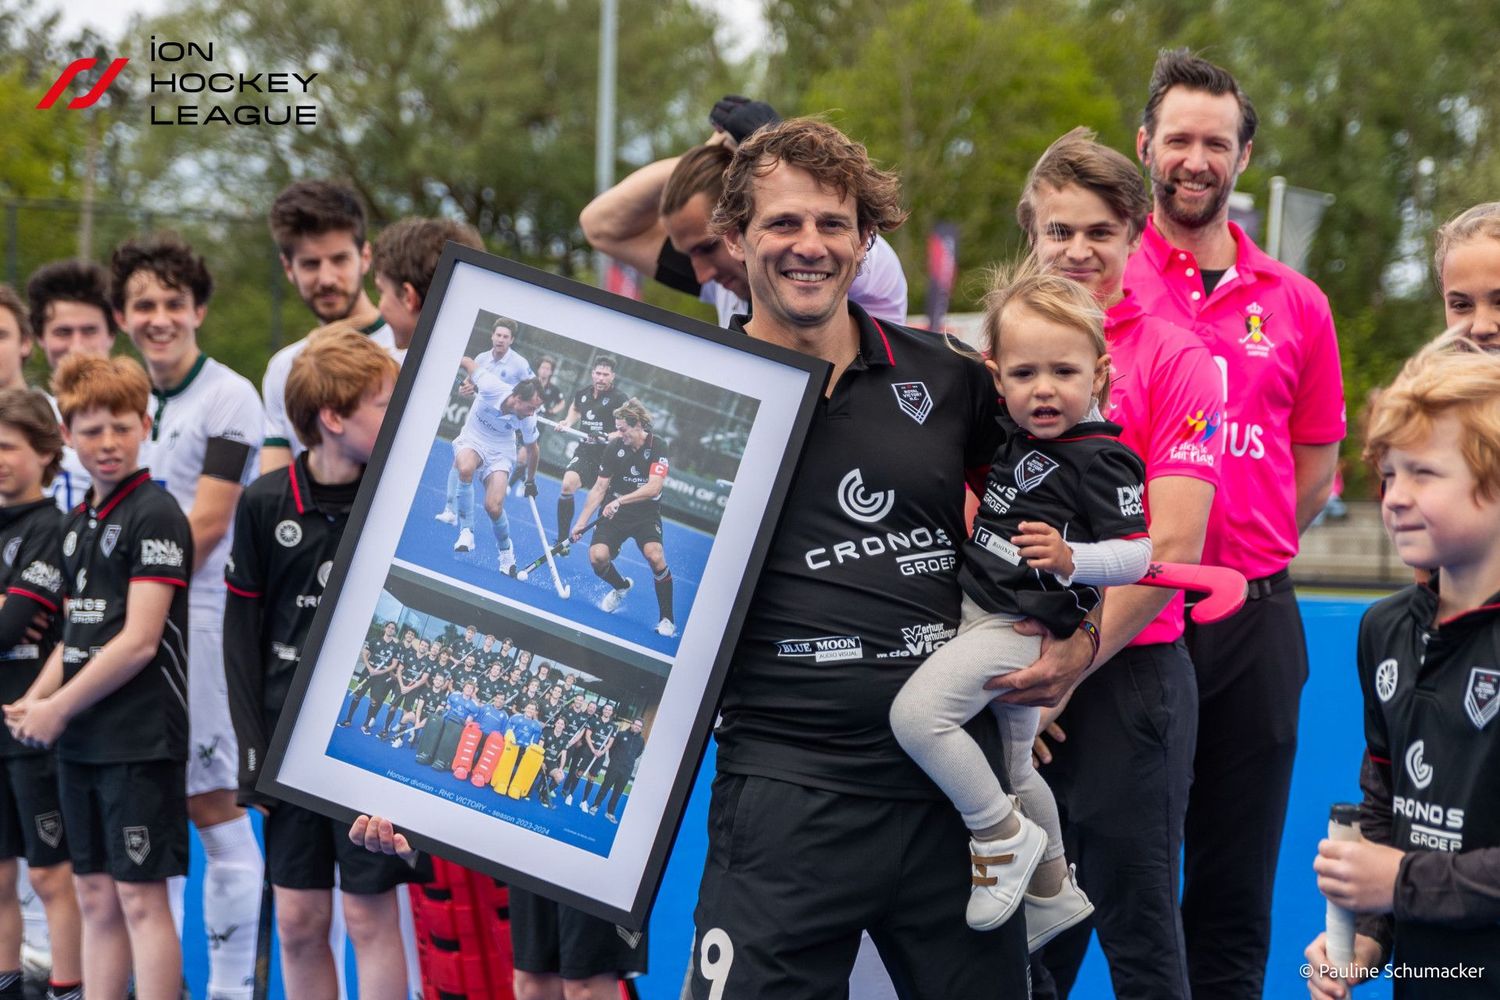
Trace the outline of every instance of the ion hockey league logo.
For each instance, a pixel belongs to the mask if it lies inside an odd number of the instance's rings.
[[[1018,487],[1024,492],[1028,492],[1041,483],[1050,473],[1058,468],[1059,464],[1053,459],[1036,451],[1032,451],[1022,458],[1016,467],[1014,475]]]
[[[923,424],[932,410],[933,404],[927,388],[922,381],[892,384],[900,409],[919,424]]]
[[[1489,668],[1474,668],[1471,673],[1464,701],[1465,711],[1476,727],[1481,730],[1500,713],[1500,670]]]

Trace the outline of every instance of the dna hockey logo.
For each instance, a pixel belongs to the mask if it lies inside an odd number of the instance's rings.
[[[184,566],[184,554],[180,546],[170,540],[154,540],[148,539],[142,541],[142,552],[141,561],[143,565],[156,565],[180,568]]]
[[[895,500],[894,489],[871,493],[864,489],[861,470],[855,468],[845,475],[839,484],[838,501],[844,513],[854,520],[864,523],[876,523],[883,519],[893,508]]]
[[[1431,784],[1434,775],[1433,768],[1423,760],[1424,750],[1424,740],[1418,740],[1410,746],[1405,756],[1405,764],[1413,783],[1418,790],[1424,790]]]
[[[1376,693],[1382,703],[1388,702],[1395,692],[1398,681],[1398,660],[1389,657],[1378,665],[1375,678]]]

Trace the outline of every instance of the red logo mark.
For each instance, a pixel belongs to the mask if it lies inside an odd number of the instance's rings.
[[[37,105],[37,109],[50,109],[66,87],[81,73],[93,68],[99,60],[91,57],[78,59],[67,67]],[[88,108],[97,102],[128,62],[128,58],[116,58],[111,62],[98,82],[89,92],[70,101],[66,107],[74,110]]]

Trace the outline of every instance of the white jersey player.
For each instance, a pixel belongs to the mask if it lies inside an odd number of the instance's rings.
[[[528,361],[512,348],[514,340],[514,323],[504,317],[496,319],[491,332],[491,350],[476,357],[473,362],[475,371],[484,371],[496,376],[503,382],[513,386],[535,375]],[[450,471],[447,482],[444,509],[435,518],[449,524],[458,524],[456,499],[460,481],[456,464]],[[469,395],[474,391],[475,380],[472,372],[460,389],[460,394]],[[467,549],[454,546],[459,552]]]
[[[248,815],[235,803],[240,759],[230,716],[223,654],[224,574],[236,505],[253,472],[264,415],[253,384],[229,368],[208,358],[197,345],[197,331],[206,315],[213,282],[200,256],[175,236],[161,235],[121,243],[111,257],[111,286],[117,320],[141,354],[151,381],[154,399],[151,431],[139,459],[177,502],[188,518],[194,548],[188,604],[188,698],[190,751],[187,764],[187,810],[205,848],[203,915],[211,941],[209,993],[227,1000],[249,1000],[255,976],[255,940],[264,864]]]
[[[509,572],[516,563],[503,504],[520,451],[525,451],[527,493],[535,497],[535,475],[539,455],[536,413],[542,403],[539,381],[530,377],[512,385],[466,358],[463,363],[475,387],[475,397],[460,433],[453,443],[455,475],[458,481],[455,492],[456,519],[460,530],[454,551],[470,551],[474,546],[473,525],[474,479],[484,484],[484,506],[493,524],[501,572]]]

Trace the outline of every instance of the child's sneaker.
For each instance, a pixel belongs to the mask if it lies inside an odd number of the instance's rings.
[[[1043,898],[1026,892],[1024,898],[1029,952],[1035,952],[1059,934],[1083,921],[1095,910],[1093,905],[1076,881],[1076,866],[1069,864],[1067,877],[1056,895]]]
[[[1040,861],[1046,845],[1046,833],[1038,824],[1015,812],[1020,828],[1012,837],[983,841],[971,838],[971,859],[973,867],[973,886],[966,913],[967,923],[971,928],[982,931],[994,929],[1010,918],[1022,901],[1024,891]]]

